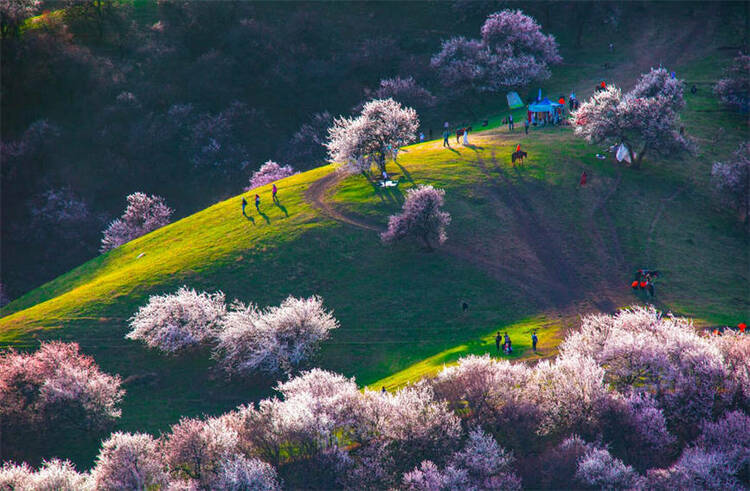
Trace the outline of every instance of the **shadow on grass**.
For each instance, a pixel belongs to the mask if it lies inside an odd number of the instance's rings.
[[[413,184],[414,182],[412,177],[408,170],[398,162],[395,162],[396,164],[403,173],[406,180]]]
[[[254,218],[246,214],[246,213],[243,209],[242,215],[248,220],[254,225],[255,225],[255,221]]]
[[[289,214],[286,207],[283,206],[278,199],[275,199],[274,202],[275,205],[284,213],[286,217],[289,217]]]
[[[475,151],[484,150],[484,147],[472,144],[467,144],[463,147],[469,148]]]
[[[256,209],[260,216],[265,220],[267,224],[269,224],[271,223],[269,218],[268,215],[261,211],[260,210],[258,207],[257,209]]]

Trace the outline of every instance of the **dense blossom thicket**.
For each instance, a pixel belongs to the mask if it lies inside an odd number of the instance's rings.
[[[139,309],[130,320],[131,331],[125,337],[129,339],[142,340],[150,347],[169,353],[174,353],[187,348],[197,346],[214,338],[219,330],[221,322],[226,313],[225,295],[221,292],[213,293],[199,292],[183,286],[176,293],[151,296],[147,304]]]
[[[745,112],[750,111],[750,54],[740,53],[732,62],[730,66],[725,70],[724,77],[718,81],[713,90],[723,103]]]
[[[481,28],[481,39],[477,40],[458,37],[444,41],[440,52],[431,57],[431,65],[437,70],[441,83],[454,92],[460,93],[469,91],[484,92],[495,92],[524,87],[535,81],[547,79],[550,75],[549,65],[561,62],[554,36],[543,34],[539,25],[536,21],[519,10],[505,10],[491,14]]]
[[[368,172],[374,164],[384,172],[387,159],[395,156],[395,152],[398,148],[411,142],[416,138],[416,132],[419,126],[419,121],[416,111],[389,98],[369,101],[364,106],[359,116],[349,118],[343,117],[336,118],[333,125],[329,130],[328,140],[325,145],[328,150],[330,162],[342,162],[346,170],[353,173]]]
[[[166,205],[162,197],[137,192],[127,196],[128,206],[121,217],[112,221],[103,234],[100,251],[106,252],[169,223],[173,210]]]
[[[3,40],[10,36],[14,36],[18,34],[19,28],[25,19],[34,15],[41,5],[41,0],[2,0],[0,3],[0,33]]]
[[[321,297],[297,298],[290,296],[279,305],[262,309],[253,304],[245,304],[235,300],[227,310],[224,293],[220,292],[210,294],[183,287],[173,294],[155,295],[130,319],[131,330],[125,338],[144,341],[148,346],[172,354],[180,352],[192,347],[213,345],[213,355],[230,375],[247,375],[259,371],[273,374],[282,372],[289,373],[311,358],[321,343],[330,336],[330,331],[340,326],[330,311],[325,310]]]
[[[434,188],[430,185],[421,185],[408,191],[401,213],[390,216],[387,230],[380,235],[384,242],[394,242],[408,237],[412,237],[422,242],[424,246],[430,249],[436,244],[442,244],[448,239],[445,229],[450,223],[451,219],[450,214],[441,209],[444,203],[445,190]]]
[[[114,434],[105,444],[91,474],[77,474],[70,464],[55,461],[36,472],[24,465],[7,464],[0,471],[0,484],[51,480],[49,466],[70,482],[125,483],[168,483],[169,489],[278,489],[283,485],[292,488],[404,489],[409,490],[553,488],[589,489],[742,489],[750,485],[750,394],[748,390],[750,363],[750,338],[735,333],[701,336],[689,320],[661,315],[651,308],[634,307],[614,315],[591,315],[564,341],[557,359],[533,366],[471,355],[431,377],[392,393],[358,389],[355,380],[316,368],[276,385],[277,395],[217,417],[202,419],[184,418],[157,442],[146,435]]]
[[[276,162],[271,160],[268,160],[251,176],[249,186],[244,189],[247,191],[268,184],[293,175],[297,173],[292,166],[288,165],[282,166]]]
[[[713,184],[722,202],[744,215],[746,223],[750,220],[750,143],[744,141],[734,153],[730,162],[714,162],[711,173]]]
[[[370,96],[371,99],[386,99],[391,98],[406,107],[414,108],[421,112],[436,105],[438,99],[431,92],[421,85],[411,76],[404,78],[398,76],[381,80],[379,85],[374,91],[366,90],[365,94]]]
[[[272,373],[283,372],[289,373],[309,358],[317,349],[320,343],[329,337],[330,331],[340,326],[330,311],[324,310],[322,298],[315,296],[305,299],[299,299],[290,296],[279,305],[261,311],[254,305],[247,305],[236,301],[223,319],[221,327],[217,335],[217,343],[214,354],[228,373],[244,375],[256,371]]]
[[[677,111],[684,106],[683,93],[683,81],[672,78],[665,69],[659,68],[642,75],[633,90],[624,95],[618,87],[610,86],[606,90],[595,93],[590,100],[584,102],[574,114],[575,133],[590,143],[616,145],[623,143],[627,146],[633,167],[638,168],[644,156],[648,152],[666,155],[676,152],[694,150],[694,143],[681,130],[679,117]]]
[[[10,435],[14,430],[49,429],[60,427],[89,428],[102,428],[121,416],[119,404],[124,394],[119,376],[114,376],[101,372],[92,358],[79,352],[79,347],[76,343],[46,342],[34,353],[21,353],[11,350],[0,353],[0,421],[4,430]]]

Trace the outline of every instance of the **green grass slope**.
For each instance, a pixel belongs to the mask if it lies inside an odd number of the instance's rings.
[[[718,209],[710,192],[708,177],[712,160],[726,158],[748,133],[745,120],[720,108],[708,87],[727,57],[711,56],[679,65],[680,76],[701,83],[697,96],[688,95],[684,119],[687,131],[696,136],[702,148],[698,156],[647,160],[639,172],[594,157],[600,150],[575,138],[570,129],[533,129],[527,136],[498,127],[470,135],[472,146],[443,149],[440,140],[406,147],[388,169],[402,178],[398,190],[380,191],[362,176],[330,179],[330,188],[319,184],[334,170],[330,165],[280,181],[281,206],[271,203],[269,187],[260,188],[262,216],[251,212],[252,220],[240,214],[240,196],[217,204],[94,259],[4,307],[0,321],[0,346],[33,349],[42,338],[75,341],[107,371],[129,378],[119,429],[159,432],[183,416],[218,413],[268,394],[272,379],[228,381],[214,370],[207,352],[172,359],[125,339],[128,318],[153,294],[173,291],[183,284],[263,305],[277,304],[288,295],[321,295],[343,326],[325,344],[315,365],[356,377],[361,385],[396,387],[434,371],[466,354],[494,352],[493,333],[507,330],[514,339],[514,359],[553,356],[562,330],[575,326],[579,313],[610,310],[637,301],[628,290],[633,269],[652,266],[665,274],[657,286],[657,306],[693,316],[705,324],[734,324],[748,315],[748,238],[732,214]],[[402,204],[405,190],[423,182],[446,189],[446,208],[453,217],[446,246],[430,254],[411,244],[382,246],[376,232]],[[101,435],[86,435],[17,451],[13,458],[35,460],[55,454],[90,463]],[[596,66],[563,66],[548,86],[550,94],[569,90],[574,79],[580,96],[599,76]],[[519,141],[531,156],[523,166],[511,166],[508,155]],[[527,337],[536,328],[541,336],[540,353],[531,354]],[[633,67],[623,61],[622,84],[627,87]],[[577,187],[583,169],[590,175],[588,187]],[[469,302],[469,312],[461,313],[460,302]]]

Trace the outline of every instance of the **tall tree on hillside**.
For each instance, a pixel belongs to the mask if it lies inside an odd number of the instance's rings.
[[[730,66],[725,70],[724,78],[720,79],[714,87],[714,93],[719,96],[720,100],[724,103],[745,112],[750,111],[750,54],[740,53],[732,62]]]
[[[163,198],[153,195],[149,196],[140,192],[136,192],[127,197],[128,206],[121,217],[112,221],[108,227],[103,233],[101,252],[106,252],[169,223],[173,210],[166,205]]]
[[[38,9],[41,3],[41,0],[2,0],[0,3],[0,35],[3,40],[11,36],[17,35],[20,27],[24,20],[33,15]]]
[[[366,103],[360,115],[352,118],[339,117],[335,119],[334,124],[329,130],[329,137],[326,144],[331,162],[343,162],[347,171],[354,172],[367,172],[374,165],[384,172],[387,159],[393,156],[396,149],[414,140],[419,126],[419,121],[416,111],[389,99],[377,99]]]
[[[714,185],[721,199],[727,204],[738,211],[745,216],[745,224],[750,223],[750,143],[744,141],[735,152],[731,161],[726,163],[716,162],[713,165],[711,174]]]
[[[438,71],[442,84],[455,91],[499,92],[514,88],[522,88],[535,81],[550,78],[549,65],[561,62],[557,43],[553,35],[545,35],[536,21],[519,10],[505,10],[490,14],[481,29],[481,40],[476,40],[459,37],[444,41],[441,51],[433,56],[430,64]]]
[[[389,217],[388,229],[380,235],[384,242],[394,242],[411,236],[421,241],[430,251],[434,243],[443,244],[447,238],[445,227],[450,224],[451,218],[449,214],[441,209],[444,202],[445,190],[436,189],[429,185],[420,185],[418,188],[407,190],[407,196],[401,213]]]
[[[677,110],[684,105],[682,97],[682,83],[664,75],[660,70],[653,70],[642,76],[632,91],[623,95],[619,88],[611,86],[606,90],[598,92],[582,105],[574,114],[575,133],[590,143],[615,145],[624,143],[628,149],[633,168],[639,168],[646,153],[651,152],[666,155],[681,151],[694,151],[694,144],[683,132]]]

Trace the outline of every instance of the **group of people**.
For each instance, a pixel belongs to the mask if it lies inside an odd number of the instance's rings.
[[[496,350],[497,353],[500,353],[501,345],[504,353],[506,354],[510,354],[513,352],[511,340],[507,332],[502,337],[499,330],[495,338]],[[538,338],[536,332],[534,331],[531,336],[532,345],[532,349],[535,354],[537,349]]]
[[[272,186],[272,199],[274,203],[278,203],[278,189],[275,183]],[[260,213],[260,209],[259,209],[261,201],[259,194],[256,193],[254,200],[256,211]],[[246,216],[246,207],[248,203],[244,195],[241,202],[242,214]]]
[[[631,287],[634,292],[642,291],[649,295],[652,299],[655,295],[654,281],[660,276],[660,271],[644,269],[640,269],[635,272],[634,279],[631,284]]]
[[[456,144],[459,144],[461,136],[463,136],[463,145],[469,145],[468,136],[469,132],[473,129],[469,126],[467,127],[462,127],[457,129],[455,133],[456,137]],[[449,139],[451,135],[451,132],[449,128],[449,124],[447,121],[444,123],[443,140],[443,147],[450,147]]]

